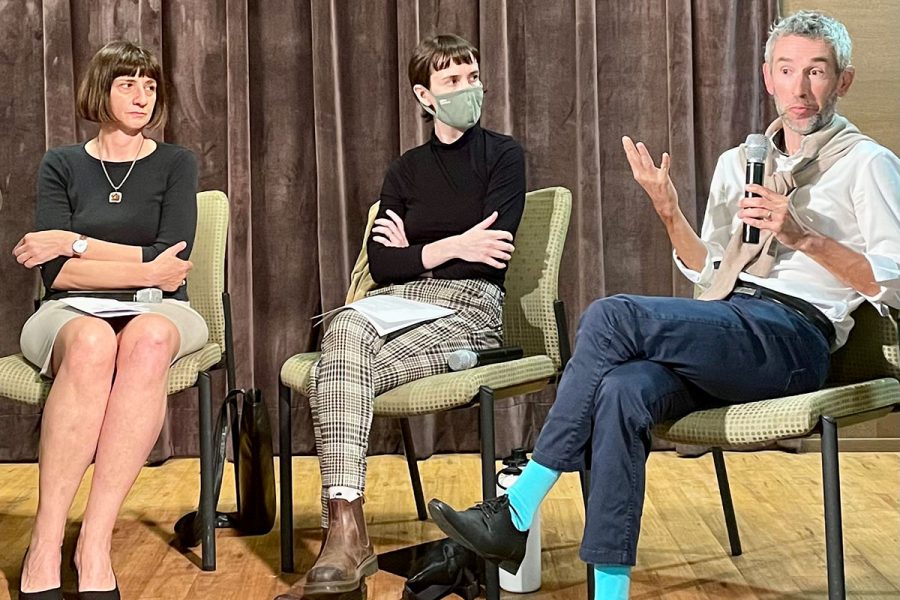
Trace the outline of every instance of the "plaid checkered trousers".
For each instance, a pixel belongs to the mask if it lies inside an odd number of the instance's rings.
[[[322,526],[327,527],[327,488],[333,486],[345,486],[364,491],[366,476],[366,456],[375,396],[410,381],[448,371],[447,354],[460,349],[486,349],[501,346],[503,292],[496,284],[476,279],[455,280],[426,278],[373,290],[368,295],[387,294],[455,309],[454,314],[381,338],[365,317],[352,309],[337,313],[324,335],[321,358],[313,368],[307,393],[310,403],[322,478]]]

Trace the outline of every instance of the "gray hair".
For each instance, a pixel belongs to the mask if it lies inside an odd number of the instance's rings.
[[[771,65],[775,42],[784,36],[795,35],[811,39],[824,40],[831,46],[835,56],[838,72],[843,72],[850,64],[852,44],[849,34],[845,26],[839,21],[820,12],[812,11],[800,11],[781,19],[772,25],[765,48],[765,61]]]

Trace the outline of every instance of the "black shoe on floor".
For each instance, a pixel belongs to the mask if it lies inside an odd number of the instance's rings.
[[[19,600],[63,600],[62,588],[58,587],[51,589],[34,592],[23,592],[21,589],[21,576],[20,579],[18,595]],[[24,571],[25,562],[26,562],[28,554],[28,550],[27,548],[25,554],[23,557],[20,573]]]
[[[61,587],[35,592],[24,592],[19,589],[18,596],[19,600],[63,600],[63,596]]]
[[[115,586],[112,590],[94,591],[78,591],[77,596],[78,600],[120,600],[121,598],[117,580],[116,581]],[[72,564],[72,568],[76,575],[76,579],[80,581],[80,575],[74,561],[74,555],[71,564]]]
[[[18,596],[19,600],[63,600],[63,596],[61,587],[35,592],[24,592],[19,589]]]
[[[79,591],[77,595],[79,600],[120,600],[120,594],[118,586],[116,585],[115,589],[103,591]]]
[[[514,526],[507,495],[503,495],[497,498],[488,500],[462,512],[456,511],[440,500],[432,499],[428,506],[430,515],[442,531],[455,540],[485,559],[499,564],[500,568],[512,574],[516,573],[525,555],[528,532],[520,531]]]

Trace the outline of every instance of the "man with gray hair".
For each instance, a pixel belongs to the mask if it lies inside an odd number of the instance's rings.
[[[627,598],[631,566],[635,564],[651,429],[658,422],[676,419],[694,410],[803,393],[822,387],[828,371],[830,353],[847,341],[854,309],[867,300],[883,312],[888,305],[900,308],[900,160],[835,112],[838,99],[846,94],[854,78],[849,34],[841,23],[824,14],[803,11],[787,17],[773,26],[765,49],[764,80],[779,114],[760,141],[766,173],[762,185],[744,184],[748,150],[743,146],[722,153],[714,174],[701,236],[696,234],[679,207],[678,194],[669,176],[670,156],[665,152],[658,168],[644,144],[623,138],[625,152],[634,176],[650,198],[672,241],[674,261],[683,274],[705,292],[697,299],[620,295],[595,301],[582,316],[573,356],[566,368],[531,461],[507,495],[459,513],[436,499],[429,504],[434,521],[450,536],[513,573],[524,556],[526,533],[539,505],[562,472],[581,470],[586,449],[592,452],[592,472],[581,558],[594,566],[596,598]],[[744,243],[743,227],[759,229],[759,243]]]

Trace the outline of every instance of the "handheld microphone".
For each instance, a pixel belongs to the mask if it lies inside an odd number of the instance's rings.
[[[482,350],[461,349],[453,352],[448,355],[447,360],[448,367],[453,371],[459,371],[475,367],[518,359],[523,357],[524,354],[522,348],[517,346],[513,346]]]
[[[747,158],[745,183],[762,185],[764,178],[764,169],[768,148],[768,139],[762,134],[749,134],[745,142],[745,150]],[[746,243],[759,244],[759,229],[743,223],[742,241]],[[759,197],[757,193],[745,192],[744,198]]]
[[[111,299],[124,302],[155,303],[160,303],[163,299],[163,293],[161,289],[157,288],[142,288],[144,289],[130,290],[74,290],[62,292],[57,292],[49,296],[53,299],[73,297],[86,297]]]
[[[161,303],[163,298],[162,294],[162,290],[158,288],[146,288],[137,290],[134,294],[134,301],[145,303]]]

